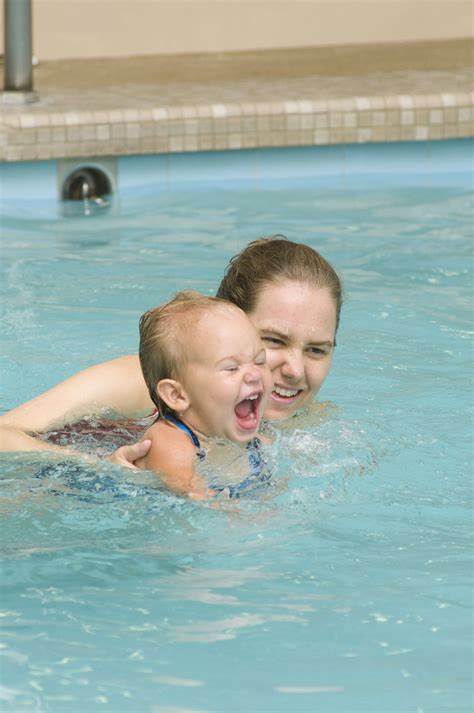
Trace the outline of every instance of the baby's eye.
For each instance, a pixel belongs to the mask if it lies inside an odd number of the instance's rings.
[[[262,353],[257,356],[254,363],[258,366],[262,366],[266,364],[266,355],[264,350]]]
[[[232,373],[237,371],[238,370],[238,366],[234,365],[233,366],[229,366],[225,367],[225,371],[228,372]]]

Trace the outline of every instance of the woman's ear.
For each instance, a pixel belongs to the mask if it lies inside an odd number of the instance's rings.
[[[190,403],[189,397],[180,382],[172,379],[164,379],[159,381],[156,387],[157,394],[166,404],[171,410],[180,413],[184,412],[189,407]]]

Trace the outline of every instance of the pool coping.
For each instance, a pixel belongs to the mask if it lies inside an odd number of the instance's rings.
[[[111,69],[106,80],[85,86],[71,79],[69,87],[62,86],[49,66],[50,78],[38,87],[38,101],[28,104],[9,104],[5,93],[0,109],[0,162],[47,160],[69,158],[200,152],[278,147],[423,141],[464,138],[474,136],[474,93],[472,89],[472,68],[467,64],[464,40],[463,51],[455,61],[412,62],[415,68],[406,68],[410,58],[379,67],[376,62],[354,65],[355,52],[363,53],[363,47],[348,53],[338,67],[324,70],[324,55],[319,47],[320,66],[316,67],[309,56],[304,67],[298,65],[298,54],[292,53],[294,64],[279,72],[277,66],[265,77],[262,69],[252,78],[252,66],[261,68],[266,53],[255,53],[254,65],[250,60],[239,77],[216,71],[215,76],[188,71],[169,78],[160,75],[155,82],[144,72],[144,81],[133,81],[124,74],[123,83]],[[282,68],[288,52],[267,53],[266,60],[280,56]],[[327,67],[335,49],[327,52]],[[75,63],[75,71],[88,64]]]

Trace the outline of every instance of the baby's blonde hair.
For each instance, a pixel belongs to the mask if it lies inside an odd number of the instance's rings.
[[[161,416],[170,413],[170,408],[157,394],[156,385],[163,379],[181,379],[188,363],[187,352],[193,332],[202,314],[220,307],[237,308],[224,299],[205,296],[196,291],[187,290],[177,293],[172,300],[146,312],[141,316],[139,324],[140,337],[139,356],[142,372],[151,398]]]

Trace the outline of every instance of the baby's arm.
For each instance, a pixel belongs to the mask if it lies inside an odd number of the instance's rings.
[[[156,471],[164,485],[175,493],[194,499],[205,499],[209,494],[204,479],[195,471],[196,453],[195,447],[187,435],[167,422],[159,421],[147,431],[144,438],[151,440],[151,446],[147,455],[136,461],[136,465],[143,469]]]

